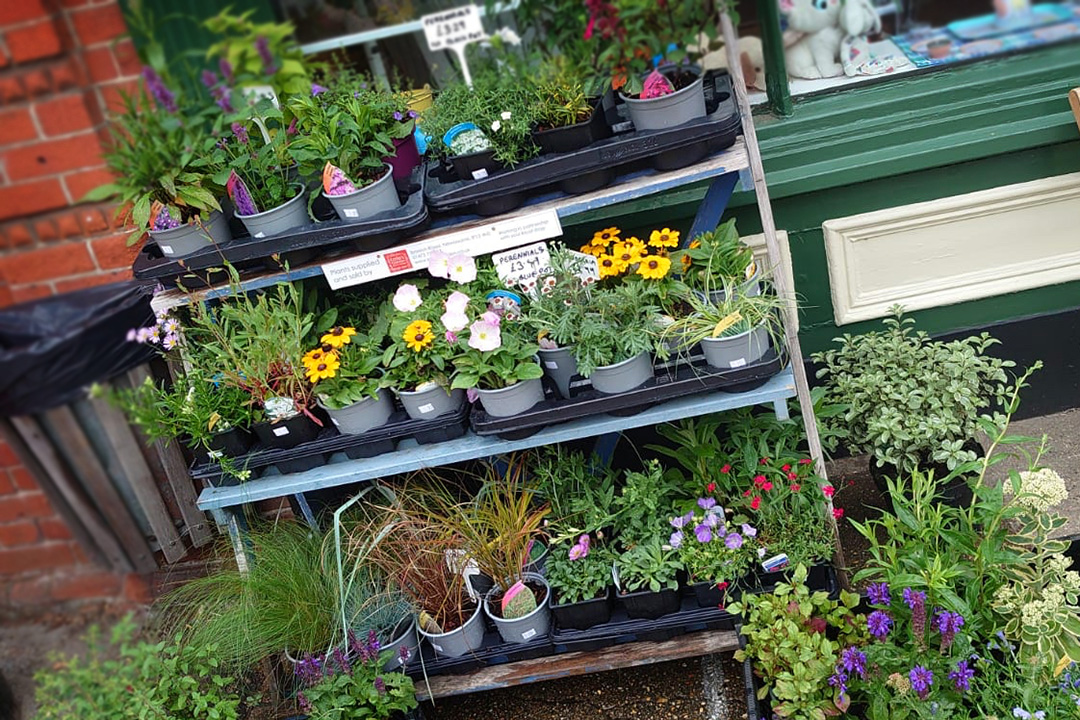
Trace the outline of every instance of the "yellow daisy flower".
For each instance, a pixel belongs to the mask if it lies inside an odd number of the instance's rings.
[[[683,254],[680,258],[684,274],[692,265],[692,260],[688,254]]]
[[[331,349],[327,350],[324,346],[310,351],[302,357],[302,362],[306,367],[310,367],[314,365],[318,365],[331,358],[337,360],[337,354]]]
[[[326,356],[323,361],[317,364],[308,365],[306,372],[307,378],[314,384],[321,380],[335,377],[337,371],[340,367],[340,361],[334,356]]]
[[[671,266],[671,262],[668,258],[660,256],[646,256],[640,260],[637,270],[638,274],[648,279],[659,279],[664,277],[668,272]]]
[[[596,232],[591,241],[591,245],[606,246],[619,239],[620,230],[616,227],[611,227]]]
[[[620,268],[617,259],[610,255],[605,254],[597,257],[601,279],[619,275],[626,267]]]
[[[605,254],[605,247],[600,245],[595,245],[587,244],[580,247],[580,252],[592,255],[598,257]]]
[[[676,230],[672,230],[668,228],[664,228],[661,230],[656,230],[652,231],[648,244],[651,246],[660,248],[669,247],[677,247],[679,242],[680,232]]]
[[[620,254],[626,252],[635,252],[642,256],[646,251],[646,246],[644,242],[638,238],[631,236],[631,237],[617,240],[612,247],[612,254]]]
[[[335,348],[339,348],[351,342],[351,337],[357,334],[356,328],[351,327],[338,326],[333,328],[326,334],[320,338],[320,342],[330,345]]]
[[[406,328],[402,336],[406,343],[407,347],[418,353],[424,349],[430,348],[434,340],[434,335],[431,330],[432,326],[430,322],[423,320],[418,320],[409,324]]]
[[[643,252],[635,250],[616,250],[613,255],[621,266],[621,270],[625,270],[630,266],[640,261],[644,255]]]
[[[702,242],[698,239],[694,239],[689,245],[689,249],[696,249],[700,247]]]

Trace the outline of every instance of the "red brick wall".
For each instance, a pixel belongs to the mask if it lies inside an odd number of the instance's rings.
[[[109,206],[77,204],[88,191],[110,179],[101,158],[104,113],[117,101],[119,89],[132,89],[141,69],[121,13],[117,0],[1,0],[0,5],[0,306],[130,277],[134,249],[125,247],[126,234],[112,223],[113,213]]]
[[[120,38],[127,31],[117,0],[0,0],[0,306],[129,277],[133,251],[125,247],[126,232],[113,225],[111,206],[77,204],[85,192],[110,179],[100,157],[105,111],[116,101],[118,89],[131,87],[140,70],[130,39]],[[7,445],[0,441],[0,609],[39,609],[52,602],[116,598],[145,599],[146,585],[139,577],[109,573],[91,564],[32,476]]]

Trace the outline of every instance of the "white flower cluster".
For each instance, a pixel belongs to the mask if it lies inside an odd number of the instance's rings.
[[[1053,469],[1044,468],[1036,471],[1023,471],[1019,473],[1021,481],[1021,490],[1015,501],[1036,511],[1044,512],[1057,505],[1068,498],[1068,492],[1064,480]]]
[[[1041,599],[1032,600],[1024,604],[1021,609],[1021,617],[1023,626],[1030,628],[1040,628],[1048,625],[1055,620],[1059,612],[1066,604],[1062,586],[1057,584],[1052,584],[1045,589]]]

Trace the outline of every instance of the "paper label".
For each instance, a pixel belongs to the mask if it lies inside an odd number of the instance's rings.
[[[163,254],[167,255],[171,255],[175,252],[172,247],[167,245],[159,245],[160,248]]]
[[[448,50],[481,40],[487,37],[482,24],[478,6],[474,4],[422,16],[420,19],[430,51]]]
[[[545,241],[499,253],[491,255],[498,276],[508,287],[517,286],[530,293],[535,291],[538,277],[550,268],[550,255]]]
[[[342,211],[346,217],[355,218],[359,217],[359,211],[354,208],[346,208]]]
[[[747,362],[745,358],[740,358],[740,359],[729,361],[729,367],[734,368],[742,367],[747,365]]]
[[[431,644],[434,649],[438,652],[443,652],[443,648],[439,645],[433,642]]]
[[[423,414],[424,414],[434,411],[434,405],[429,403],[418,407],[418,411]]]
[[[266,237],[264,232],[258,232],[252,237],[260,239]]]
[[[557,370],[559,366],[557,362],[551,361],[544,361],[544,367],[551,370]]]
[[[286,436],[290,434],[288,428],[283,426],[284,427],[273,428],[273,434],[278,437]]]
[[[472,179],[477,180],[486,178],[489,174],[486,168],[480,168],[471,172]]]
[[[216,460],[223,457],[224,453],[221,451],[212,451],[214,450],[208,452],[208,457],[212,459]]]
[[[537,635],[537,629],[533,628],[521,633],[522,640],[528,640]]]
[[[742,317],[740,313],[736,311],[726,316],[719,321],[714,328],[711,335],[712,338],[717,338],[726,330],[740,321]]]
[[[589,284],[599,281],[601,277],[599,269],[598,259],[594,256],[586,253],[571,250],[568,254],[573,261],[575,273],[585,284]]]
[[[335,290],[370,282],[413,270],[427,267],[428,257],[433,250],[439,249],[448,255],[466,254],[474,257],[561,236],[562,228],[556,211],[552,209],[509,219],[500,222],[479,224],[470,228],[397,247],[392,250],[375,252],[324,264],[321,268],[331,289]]]

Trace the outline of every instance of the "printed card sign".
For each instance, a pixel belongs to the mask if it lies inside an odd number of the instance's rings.
[[[499,278],[508,286],[516,285],[527,290],[533,289],[541,272],[550,267],[550,256],[546,242],[541,242],[491,255]]]
[[[474,4],[422,16],[421,22],[429,48],[433,51],[448,50],[481,40],[487,37],[482,24],[478,6]]]

